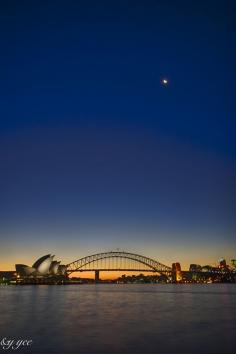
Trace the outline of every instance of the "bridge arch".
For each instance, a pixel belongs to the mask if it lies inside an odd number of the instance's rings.
[[[137,254],[121,251],[112,251],[110,252],[105,252],[96,254],[81,258],[67,265],[67,274],[69,275],[74,272],[92,271],[96,270],[109,271],[141,271],[145,272],[145,271],[161,273],[171,273],[171,268],[157,261],[145,256]],[[130,263],[129,267],[122,262],[122,260],[133,262],[137,264],[142,265],[143,268],[138,267],[130,268]],[[109,264],[104,267],[102,264],[103,260],[107,259],[116,260],[115,267],[113,262],[113,264]]]

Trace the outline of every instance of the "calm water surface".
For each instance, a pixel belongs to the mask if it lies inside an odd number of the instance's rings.
[[[0,338],[24,338],[33,339],[33,346],[21,349],[15,352],[41,353],[116,354],[146,354],[153,353],[210,354],[235,353],[236,339],[236,285],[231,284],[187,285],[167,285],[137,284],[124,285],[120,284],[108,285],[100,284],[96,285],[42,286],[0,286]]]

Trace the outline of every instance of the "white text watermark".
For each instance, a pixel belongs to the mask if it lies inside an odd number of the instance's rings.
[[[0,347],[4,350],[10,350],[8,349],[15,350],[16,350],[20,348],[21,347],[28,347],[32,345],[33,343],[34,342],[30,339],[14,339],[2,338],[0,343]]]

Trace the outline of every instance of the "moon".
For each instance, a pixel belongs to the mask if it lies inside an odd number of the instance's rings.
[[[164,86],[168,85],[168,79],[164,78],[161,80],[161,81],[163,85],[166,85]]]

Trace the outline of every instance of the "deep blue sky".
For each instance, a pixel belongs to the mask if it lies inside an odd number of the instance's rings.
[[[236,258],[235,232],[236,228],[235,182],[236,172],[235,64],[236,60],[234,10],[234,1],[51,1],[9,1],[0,1],[1,58],[0,187],[1,202],[0,206],[1,268],[11,268],[14,262],[26,263],[49,251],[55,253],[66,262],[94,252],[112,249],[117,247],[151,256],[167,264],[177,260],[186,265],[190,262],[215,262],[221,256]],[[165,88],[160,82],[165,76],[170,83]]]

